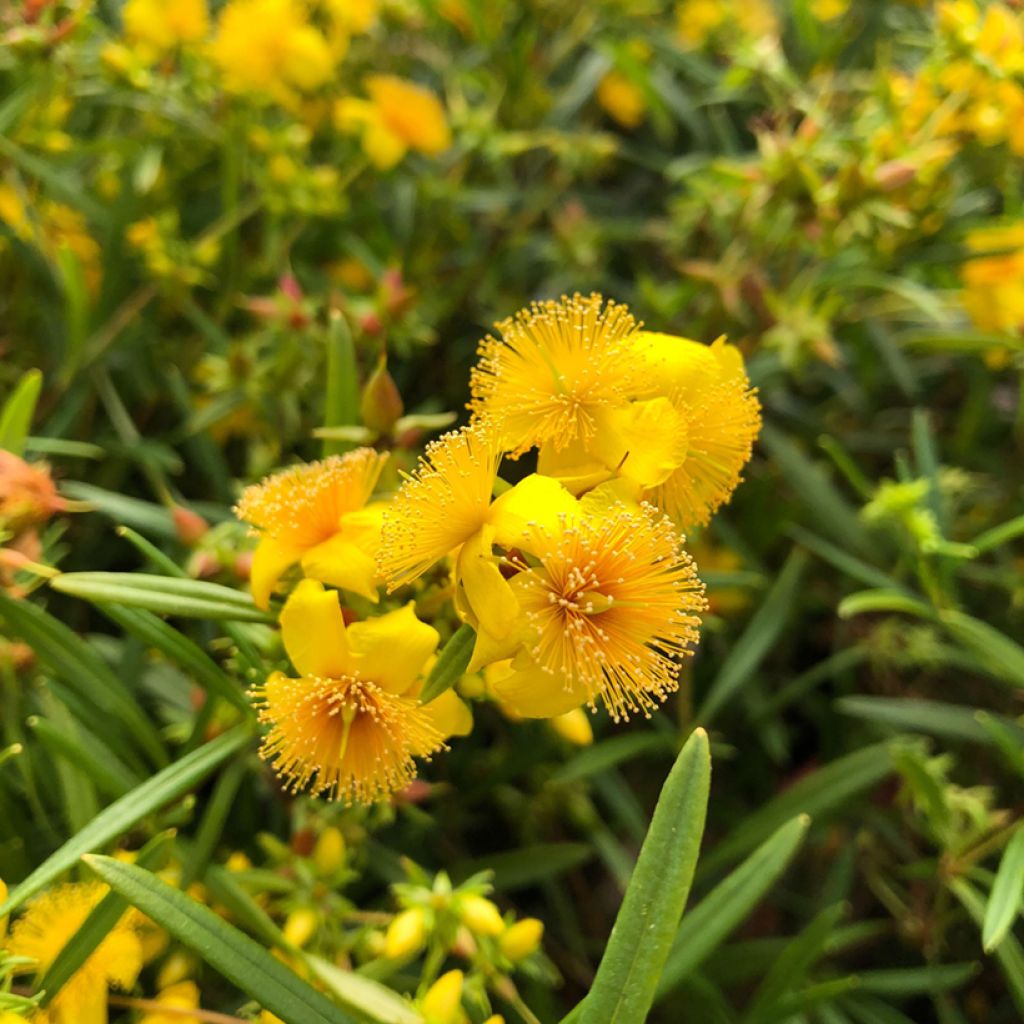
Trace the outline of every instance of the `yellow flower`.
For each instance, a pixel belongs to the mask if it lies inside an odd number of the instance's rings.
[[[426,88],[391,75],[373,75],[366,79],[367,100],[351,97],[343,97],[335,106],[335,122],[341,130],[361,132],[363,149],[372,163],[379,168],[387,169],[397,164],[411,148],[428,156],[436,156],[451,147],[451,136],[444,110],[436,96]]]
[[[126,39],[136,44],[146,59],[154,59],[182,45],[198,42],[206,36],[209,28],[209,21],[206,0],[129,0],[121,11]]]
[[[596,434],[598,412],[624,401],[630,392],[633,374],[629,342],[638,325],[625,307],[594,294],[537,303],[496,325],[501,338],[489,336],[479,346],[480,361],[471,373],[472,410],[475,417],[498,435],[501,447],[515,456],[548,441],[559,451],[577,440],[585,442]]]
[[[142,967],[142,948],[130,914],[122,917],[85,962],[58,993],[48,1009],[50,1024],[105,1024],[107,1017],[107,992],[110,987],[126,989],[133,985]],[[56,886],[33,900],[23,915],[13,926],[5,948],[11,956],[28,957],[36,961],[39,975],[46,971],[109,889],[98,882]]]
[[[300,561],[305,575],[377,601],[375,559],[380,537],[382,504],[367,504],[387,457],[365,447],[346,454],[282,471],[245,490],[234,512],[260,530],[260,539],[254,555],[251,573],[252,594],[257,605],[266,608],[274,585],[288,567]]]
[[[581,501],[579,514],[554,530],[541,526],[528,527],[517,545],[524,555],[508,584],[526,625],[507,677],[490,681],[492,690],[501,702],[525,717],[553,717],[600,698],[616,721],[638,711],[646,714],[678,686],[679,658],[690,654],[698,638],[699,614],[705,607],[703,587],[672,523],[649,507],[634,511],[620,505],[591,507]]]
[[[161,989],[154,1001],[171,1010],[197,1010],[200,1005],[200,993],[197,985],[193,981],[185,980]],[[180,1024],[191,1016],[172,1012],[164,1013],[157,1010],[149,1010],[141,1018],[138,1024]]]
[[[602,108],[617,122],[626,129],[633,129],[640,125],[646,116],[647,101],[642,89],[617,69],[612,69],[606,73],[598,84],[595,95]]]
[[[325,0],[325,7],[331,16],[343,29],[352,34],[367,33],[377,22],[380,5],[380,0]]]
[[[594,737],[588,714],[581,708],[575,708],[550,720],[550,724],[554,731],[563,739],[576,746],[586,746],[592,744]]]
[[[459,905],[459,918],[471,931],[481,935],[494,936],[500,935],[505,929],[505,924],[499,909],[493,902],[482,896],[476,895],[470,895],[463,898]]]
[[[452,970],[443,975],[432,984],[423,998],[420,1008],[426,1024],[457,1024],[461,1016],[461,1001],[464,978],[463,972],[459,970]]]
[[[211,45],[211,56],[223,73],[226,87],[233,92],[268,95],[287,107],[295,106],[300,95],[317,89],[327,83],[333,75],[336,56],[324,35],[308,21],[306,9],[298,0],[230,0],[220,15],[216,36]]]
[[[409,957],[420,951],[425,946],[428,935],[427,917],[425,911],[418,906],[403,911],[395,916],[390,923],[385,934],[384,955],[390,959],[395,959]]]
[[[830,21],[842,17],[850,7],[850,0],[812,0],[810,10],[813,16],[820,21]]]
[[[26,206],[17,190],[7,183],[0,183],[0,219],[11,231],[18,238],[23,241],[29,241],[33,236],[33,227]]]
[[[545,927],[542,922],[535,918],[526,918],[509,927],[501,937],[499,943],[502,951],[508,958],[514,962],[520,961],[533,953],[539,948]]]
[[[288,599],[280,617],[285,648],[300,677],[292,679],[277,671],[255,692],[260,720],[271,725],[260,752],[297,792],[308,785],[314,795],[322,793],[345,801],[371,802],[407,786],[416,775],[415,757],[427,756],[442,748],[452,720],[449,708],[421,705],[415,695],[420,674],[438,644],[438,632],[416,618],[411,604],[379,617],[345,626],[337,594],[313,580],[303,580]]]
[[[381,576],[385,579],[389,592],[416,579],[438,561],[476,534],[486,524],[500,458],[491,438],[482,431],[464,428],[447,434],[428,445],[415,473],[407,478],[384,512],[379,560]]]

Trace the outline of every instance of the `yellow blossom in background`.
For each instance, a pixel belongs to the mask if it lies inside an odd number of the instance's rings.
[[[1019,334],[1024,331],[1024,223],[978,230],[968,235],[968,247],[978,255],[965,262],[962,269],[964,306],[975,325],[981,330]]]
[[[380,6],[380,0],[323,0],[323,6],[333,20],[348,32],[354,34],[366,33],[377,23]]]
[[[122,10],[125,38],[138,48],[147,59],[155,59],[181,46],[198,42],[205,38],[209,29],[209,19],[206,0],[128,0]]]
[[[19,192],[8,183],[0,182],[0,221],[18,238],[22,241],[29,241],[33,235],[32,223],[25,205]]]
[[[721,31],[723,37],[736,34],[756,39],[769,36],[777,36],[779,31],[778,19],[769,0],[681,0],[675,7],[677,37],[682,45],[689,48],[699,48],[705,46],[713,35]]]
[[[813,16],[820,21],[831,21],[840,18],[849,10],[851,0],[811,0],[810,9]]]
[[[142,946],[132,922],[132,912],[123,916],[84,963],[66,983],[54,999],[47,1012],[50,1024],[105,1024],[107,1017],[107,996],[109,988],[128,989],[133,985],[142,967]],[[4,948],[12,956],[32,958],[37,964],[37,974],[41,975],[49,968],[68,941],[77,931],[109,889],[98,882],[56,886],[32,900],[24,913],[13,925]]]
[[[388,456],[363,447],[347,454],[278,472],[257,485],[246,488],[235,510],[238,517],[258,528],[260,533],[251,571],[252,593],[257,604],[265,609],[275,583],[288,567],[298,562],[306,575],[377,601],[375,558],[379,542],[383,506],[379,503],[367,504]]]
[[[458,1024],[462,1018],[461,1001],[464,979],[462,970],[451,970],[440,977],[432,984],[424,996],[419,1008],[426,1024]]]
[[[452,140],[444,109],[435,94],[426,88],[392,75],[372,75],[365,82],[368,99],[344,97],[335,105],[335,121],[340,130],[360,132],[364,150],[369,160],[380,169],[394,167],[411,148],[428,156],[436,156],[449,148]]]
[[[161,989],[154,1001],[171,1010],[193,1011],[200,1008],[200,992],[194,981],[184,980]],[[149,1010],[139,1019],[139,1024],[180,1024],[184,1020],[189,1020],[192,1014],[172,1013],[163,1013],[157,1010]]]
[[[453,693],[448,702],[421,705],[415,695],[421,674],[438,643],[438,632],[416,618],[411,605],[346,627],[337,594],[313,580],[303,580],[288,599],[280,617],[285,648],[300,676],[292,679],[278,671],[254,691],[261,721],[271,726],[260,752],[297,791],[308,786],[314,794],[351,802],[372,802],[405,787],[416,775],[415,757],[426,757],[444,747],[444,738],[465,725]]]
[[[298,0],[230,0],[221,13],[210,51],[214,61],[223,72],[226,88],[235,93],[269,96],[285,106],[295,107],[302,94],[314,91],[327,83],[333,76],[336,56],[324,34],[309,21],[306,7]]]
[[[612,68],[603,76],[596,89],[595,96],[602,108],[618,123],[626,129],[633,129],[640,125],[646,117],[647,109],[647,99],[642,88],[620,68]],[[627,48],[630,56],[638,63],[644,64],[650,59],[650,49],[644,41],[634,40]]]
[[[539,948],[544,932],[544,924],[536,918],[524,918],[509,927],[498,941],[502,951],[508,958],[514,962],[524,959]]]
[[[472,370],[470,382],[474,420],[496,436],[502,449],[515,456],[549,441],[558,451],[577,441],[588,441],[596,435],[598,413],[625,400],[631,391],[634,373],[627,342],[637,329],[636,321],[625,306],[603,299],[598,293],[585,297],[578,295],[537,303],[496,325],[499,337],[488,336],[479,344],[479,364]]]

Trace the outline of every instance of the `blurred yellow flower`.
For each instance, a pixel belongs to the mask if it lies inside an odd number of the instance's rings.
[[[306,7],[298,0],[231,0],[220,14],[216,35],[210,48],[213,59],[223,73],[226,86],[231,92],[269,96],[286,107],[295,107],[301,95],[319,89],[333,77],[336,56],[324,34],[309,21]]]
[[[965,262],[962,269],[964,306],[975,325],[981,330],[1019,334],[1024,332],[1024,222],[973,231],[967,238],[969,249],[979,254]]]
[[[380,0],[324,0],[324,6],[332,19],[347,32],[355,34],[368,32],[376,23],[379,16]]]
[[[121,918],[85,962],[65,984],[48,1008],[49,1024],[105,1024],[107,1017],[107,994],[109,988],[128,989],[134,984],[143,964],[141,943],[132,922],[135,915],[130,912]],[[31,901],[22,917],[13,924],[5,949],[11,955],[36,960],[39,975],[46,971],[108,890],[106,886],[98,883],[81,883],[56,886]]]
[[[423,87],[392,75],[372,75],[365,82],[368,99],[344,97],[335,105],[335,121],[340,130],[361,132],[362,146],[369,160],[380,169],[392,168],[412,149],[429,156],[436,156],[449,148],[452,140],[444,109],[435,94]]]
[[[458,1024],[461,1017],[461,1001],[464,979],[462,970],[451,970],[440,977],[428,989],[421,1002],[420,1009],[426,1024]]]
[[[603,77],[597,87],[595,95],[599,104],[611,117],[623,127],[629,129],[635,128],[643,122],[647,111],[647,101],[642,89],[618,69],[611,69]]]
[[[197,42],[205,38],[209,29],[209,19],[206,0],[128,0],[122,11],[125,36],[148,59],[155,59],[180,46]]]
[[[188,1020],[193,1014],[176,1013],[172,1011],[192,1011],[200,1008],[200,995],[198,987],[193,981],[184,980],[161,989],[154,1001],[173,1012],[162,1013],[158,1010],[149,1010],[139,1019],[139,1024],[180,1024],[184,1020]]]
[[[757,38],[778,35],[779,27],[778,20],[769,0],[681,0],[675,7],[677,37],[682,45],[691,48],[700,48],[707,44],[713,35],[721,30],[724,38],[727,29],[734,30],[729,33],[730,38],[736,35]]]
[[[424,909],[420,907],[414,907],[405,910],[395,916],[390,923],[385,934],[384,955],[390,959],[409,957],[420,951],[426,944],[428,933],[427,918]]]
[[[387,456],[363,447],[347,454],[277,472],[259,484],[246,488],[235,510],[237,516],[259,529],[261,535],[252,562],[251,583],[254,600],[261,607],[266,608],[274,585],[287,568],[299,561],[305,575],[361,595],[372,601],[377,601],[375,558],[379,543],[383,504],[368,502]]]
[[[830,21],[840,18],[849,10],[851,0],[812,0],[810,7],[811,14],[820,21]]]
[[[535,952],[539,947],[543,936],[544,926],[542,922],[535,918],[524,918],[509,927],[501,937],[499,943],[502,951],[508,958],[514,962],[520,961]]]
[[[407,786],[416,775],[415,757],[426,757],[442,748],[453,716],[431,705],[423,706],[414,695],[423,670],[438,644],[438,632],[416,618],[411,604],[373,619],[345,625],[337,593],[312,580],[303,580],[287,600],[280,619],[285,648],[300,677],[290,678],[278,671],[254,691],[261,721],[271,725],[260,750],[295,792],[309,785],[312,793],[350,802],[373,802]]]

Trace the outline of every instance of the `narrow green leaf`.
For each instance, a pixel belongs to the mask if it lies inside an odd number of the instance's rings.
[[[578,753],[552,776],[552,782],[561,783],[576,781],[607,770],[625,761],[630,761],[643,754],[659,752],[669,754],[673,753],[673,745],[669,737],[659,733],[646,732],[615,736],[596,743]]]
[[[804,840],[810,820],[806,815],[798,815],[779,829],[684,916],[677,933],[658,988],[657,1000],[664,998],[709,956],[750,913],[783,873]]]
[[[799,526],[793,526],[786,531],[795,541],[822,559],[849,576],[870,587],[899,590],[899,582],[885,572],[847,552],[836,545]]]
[[[877,995],[901,997],[948,991],[960,987],[977,974],[979,966],[976,962],[930,965],[922,967],[867,970],[859,972],[860,987],[862,991]]]
[[[985,531],[969,543],[975,549],[981,554],[999,547],[1024,534],[1024,515],[1020,515],[1004,523]]]
[[[420,699],[423,704],[429,703],[454,685],[464,673],[470,661],[476,637],[475,631],[467,624],[463,624],[447,642],[438,657],[423,687]]]
[[[257,608],[249,595],[222,585],[196,580],[142,573],[76,572],[59,574],[48,582],[53,589],[95,603],[115,603],[142,608],[162,614],[209,619],[222,619],[269,623],[274,622],[273,617]]]
[[[795,607],[800,582],[807,560],[805,553],[795,548],[787,559],[778,577],[741,635],[729,651],[697,714],[696,719],[707,726],[718,713],[754,675],[762,660],[774,646]]]
[[[141,868],[106,857],[92,855],[85,858],[90,867],[115,891],[156,922],[265,1009],[278,1016],[287,1024],[354,1024],[354,1019],[332,1003],[249,937],[223,920],[210,910]]]
[[[1024,687],[1024,648],[1006,635],[987,623],[958,611],[950,609],[940,612],[939,619],[950,634],[971,650],[973,654],[999,678],[1016,687]]]
[[[826,908],[816,915],[804,930],[787,944],[754,993],[744,1018],[745,1024],[765,1024],[773,1019],[777,1004],[790,993],[802,986],[807,974],[824,953],[827,940],[848,910],[847,904],[839,903]]]
[[[899,612],[930,620],[934,615],[934,610],[927,604],[902,590],[886,588],[879,588],[854,593],[843,599],[840,603],[837,610],[839,617],[844,619],[867,613],[888,612]]]
[[[218,779],[206,808],[192,847],[182,867],[180,886],[185,891],[192,882],[201,877],[220,837],[247,769],[246,760],[241,758],[229,763]]]
[[[381,983],[353,972],[344,970],[317,956],[306,954],[304,960],[316,977],[332,992],[343,1007],[378,1024],[424,1024],[424,1018],[409,1002]]]
[[[986,908],[982,933],[983,947],[986,952],[992,952],[1004,938],[1024,904],[1024,825],[1019,825],[1003,853]]]
[[[220,697],[248,715],[252,707],[244,694],[218,665],[195,643],[179,631],[154,614],[144,609],[101,603],[98,607],[107,617],[149,645],[159,650],[188,673],[191,679],[204,689],[209,697]]]
[[[358,423],[359,403],[359,390],[358,369],[352,336],[347,320],[341,312],[334,312],[328,326],[325,411],[323,426],[327,428],[354,425]],[[323,452],[325,456],[342,453],[353,446],[349,443],[328,438],[323,442]]]
[[[452,868],[452,873],[456,878],[464,879],[487,869],[493,873],[492,884],[497,891],[509,891],[534,885],[564,873],[590,860],[594,855],[594,851],[588,843],[567,842],[532,844],[477,860],[461,862]]]
[[[1012,933],[1007,932],[993,952],[1006,978],[1011,996],[1019,1014],[1024,1018],[1024,949]],[[985,915],[985,903],[983,897],[966,879],[961,878],[948,881],[949,888],[965,908],[976,923],[982,927]]]
[[[86,502],[118,524],[125,524],[146,534],[169,540],[177,540],[177,533],[170,510],[160,505],[110,491],[91,484],[78,481],[64,480],[61,485],[62,493],[75,500]]]
[[[857,695],[838,699],[835,706],[843,713],[890,726],[895,729],[911,732],[920,732],[945,738],[989,745],[995,742],[991,734],[977,721],[977,708],[913,698],[893,698]],[[1024,745],[1024,730],[1011,719],[997,716],[1004,725],[1018,736],[1018,742]]]
[[[44,1007],[51,1003],[62,987],[86,960],[115,926],[128,908],[128,902],[116,893],[112,892],[103,897],[56,957],[37,986],[38,990],[45,993],[41,1003]],[[165,844],[174,834],[173,829],[154,836],[139,852],[135,862],[142,868],[149,868],[157,864],[165,851]]]
[[[0,448],[18,455],[23,454],[35,410],[42,387],[43,377],[39,370],[33,369],[24,374],[0,410]]]
[[[106,808],[83,829],[57,850],[11,891],[0,907],[0,917],[5,916],[52,882],[61,874],[78,862],[82,855],[98,849],[131,828],[147,815],[188,792],[219,765],[250,742],[251,735],[248,729],[240,727],[226,733],[157,773],[135,789]]]
[[[64,758],[92,780],[100,792],[113,799],[123,796],[142,781],[100,738],[84,730],[78,730],[74,736],[62,730],[46,718],[31,716],[27,723],[42,744],[52,753]]]
[[[15,600],[0,591],[0,616],[13,634],[30,645],[43,662],[91,705],[123,725],[155,764],[167,764],[167,755],[160,734],[130,692],[90,644],[65,625],[32,602]]]
[[[802,778],[750,815],[702,859],[701,874],[714,872],[753,849],[784,823],[802,812],[817,821],[838,808],[845,808],[853,797],[872,787],[892,771],[892,758],[887,744],[877,744],[849,754]]]
[[[697,861],[705,823],[711,768],[707,734],[700,728],[693,733],[681,751],[665,783],[614,926],[592,986],[583,1003],[579,1019],[582,1024],[644,1024],[687,899]]]
[[[258,905],[249,893],[239,882],[234,873],[219,865],[210,864],[206,868],[202,880],[214,900],[225,907],[230,913],[232,918],[267,945],[277,945],[283,948],[288,946],[282,931],[264,909]]]

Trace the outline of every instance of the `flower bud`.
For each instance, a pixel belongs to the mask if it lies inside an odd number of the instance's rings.
[[[3,880],[0,878],[0,903],[5,902],[8,896],[8,888]],[[0,939],[2,939],[6,934],[8,919],[6,916],[0,919]]]
[[[485,1020],[484,1024],[505,1024],[505,1020],[503,1016],[499,1014],[495,1014]]]
[[[393,379],[387,369],[386,356],[382,353],[374,371],[364,387],[360,409],[361,417],[365,425],[381,433],[389,433],[403,413],[404,409],[403,402]]]
[[[295,909],[287,917],[283,931],[286,941],[299,948],[304,947],[316,932],[318,927],[318,918],[316,913],[311,907]]]
[[[344,863],[346,850],[345,841],[339,829],[333,826],[329,826],[322,831],[315,844],[312,857],[317,874],[322,877],[334,876]]]
[[[205,535],[209,528],[204,518],[194,511],[185,507],[176,505],[172,511],[172,519],[178,538],[188,546],[193,546]]]
[[[390,922],[385,937],[385,955],[389,958],[394,959],[414,955],[425,945],[427,937],[427,921],[423,908],[412,908],[399,914]]]
[[[426,1024],[456,1024],[459,1018],[464,976],[462,970],[452,970],[441,976],[428,990],[422,1001],[421,1010]]]
[[[481,896],[472,895],[464,898],[460,901],[459,914],[461,921],[472,931],[482,935],[496,936],[502,934],[506,928],[498,907],[491,901]]]
[[[526,918],[509,927],[499,939],[499,944],[502,952],[510,961],[517,962],[527,957],[539,948],[545,925],[540,920],[533,918]]]
[[[593,732],[588,715],[582,708],[577,708],[549,720],[555,732],[566,741],[578,746],[587,746],[593,742]]]

